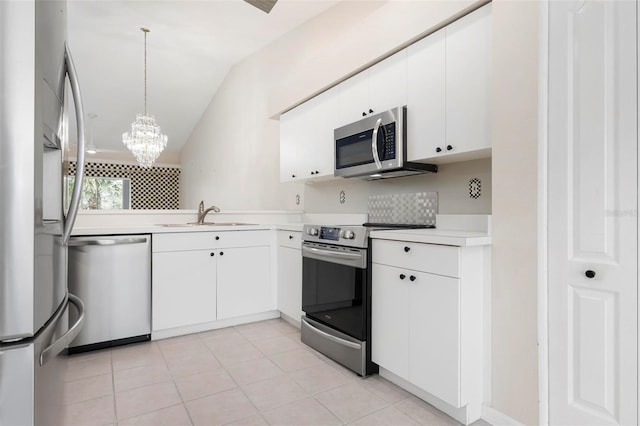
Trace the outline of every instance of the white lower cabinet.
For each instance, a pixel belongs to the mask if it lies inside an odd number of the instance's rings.
[[[275,309],[271,273],[271,230],[248,231],[197,232],[154,235],[152,249],[152,333],[164,337],[215,328],[213,322],[262,313]]]
[[[196,250],[192,251],[165,252],[153,253],[152,284],[152,330],[166,329],[213,321],[216,321],[216,259],[211,256],[212,250]]]
[[[380,240],[373,240],[372,252],[372,361],[404,382],[411,391],[418,389],[418,396],[436,397],[427,401],[437,406],[437,401],[444,401],[452,411],[440,408],[467,424],[479,417],[482,400],[482,317],[483,253],[480,247],[459,247]],[[443,270],[457,276],[441,275]],[[440,259],[436,264],[431,259]]]
[[[302,267],[301,244],[301,232],[278,231],[278,310],[293,320],[298,322],[303,314],[301,305],[302,295]]]
[[[223,319],[237,317],[266,311],[271,309],[270,262],[270,247],[248,247],[246,248],[232,248],[219,251],[217,259],[217,319]]]

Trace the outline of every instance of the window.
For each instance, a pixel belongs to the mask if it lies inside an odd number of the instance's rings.
[[[117,178],[87,177],[85,176],[83,180],[82,195],[80,203],[80,209],[99,210],[130,209],[131,191],[131,183],[129,178]],[[74,185],[75,176],[65,176],[65,203],[66,211],[68,209]]]

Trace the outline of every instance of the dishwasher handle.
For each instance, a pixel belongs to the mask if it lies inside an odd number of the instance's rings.
[[[112,239],[71,239],[67,245],[71,247],[88,246],[96,245],[99,246],[115,245],[124,244],[132,244],[147,243],[147,237],[138,237],[136,238]]]

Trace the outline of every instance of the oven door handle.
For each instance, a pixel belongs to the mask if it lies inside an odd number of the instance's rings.
[[[359,253],[347,253],[321,249],[310,247],[303,246],[302,248],[303,256],[306,251],[319,255],[323,256],[336,258],[341,259],[361,259],[362,255]]]
[[[327,339],[339,344],[353,349],[360,350],[363,346],[360,344],[348,341],[332,335],[321,330],[315,327],[307,321],[305,317],[302,317],[301,320],[308,328],[311,331]]]

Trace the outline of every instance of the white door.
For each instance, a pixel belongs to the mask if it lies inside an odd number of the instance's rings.
[[[638,423],[637,364],[637,266],[637,207],[637,43],[636,38],[637,16],[635,1],[620,0],[596,1],[549,1],[549,90],[548,199],[549,395],[549,421],[551,425],[634,425]]]

